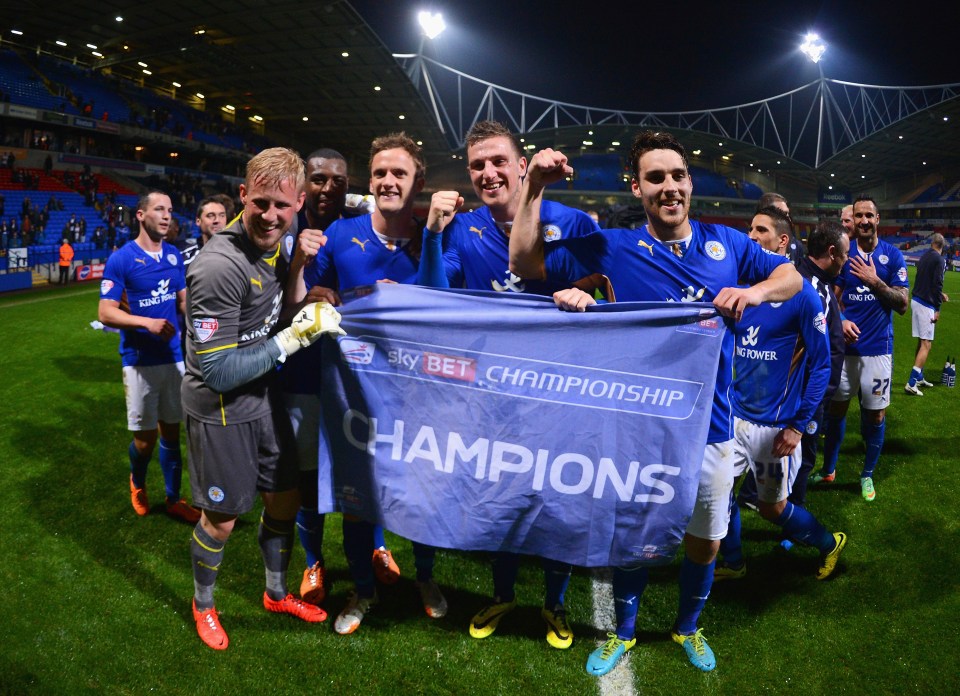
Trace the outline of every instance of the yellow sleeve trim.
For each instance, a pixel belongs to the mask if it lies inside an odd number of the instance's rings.
[[[219,351],[238,347],[238,342],[233,344],[225,345],[220,347],[212,348],[200,351],[196,351],[197,355],[207,354]]]
[[[220,409],[221,411],[222,425],[225,426],[227,425],[224,403],[223,405],[223,395],[219,394]]]

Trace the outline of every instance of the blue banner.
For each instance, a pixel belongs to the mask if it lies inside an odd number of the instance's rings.
[[[585,313],[559,312],[549,297],[438,289],[401,285],[376,285],[345,296],[341,312],[347,336],[325,342],[322,361],[324,430],[320,456],[320,512],[343,511],[374,521],[403,537],[439,547],[526,553],[589,567],[670,561],[680,543],[693,508],[709,422],[721,340],[725,327],[710,305],[691,303],[628,303],[600,305]]]

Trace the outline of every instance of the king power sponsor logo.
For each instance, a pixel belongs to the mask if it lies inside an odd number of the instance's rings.
[[[150,291],[150,298],[143,298],[138,301],[138,305],[142,308],[160,304],[164,302],[176,300],[176,292],[169,292],[170,279],[162,279],[158,281],[158,285],[156,289]]]
[[[703,389],[703,382],[663,377],[652,374],[621,372],[575,364],[546,361],[529,358],[479,352],[386,338],[353,337],[339,339],[342,356],[355,372],[387,375],[397,378],[442,384],[454,388],[478,390],[510,398],[528,399],[558,404],[676,420],[684,420],[690,417]]]

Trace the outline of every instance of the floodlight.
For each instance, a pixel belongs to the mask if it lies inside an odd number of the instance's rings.
[[[800,49],[814,64],[818,63],[826,50],[827,46],[821,39],[818,34],[810,32],[806,35]]]
[[[445,21],[440,13],[433,14],[427,11],[422,11],[418,13],[418,21],[424,33],[428,38],[433,39],[440,35],[446,28]]]

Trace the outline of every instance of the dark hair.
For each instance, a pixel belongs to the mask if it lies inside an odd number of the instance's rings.
[[[383,151],[391,149],[403,149],[411,156],[414,161],[416,169],[416,177],[423,177],[425,174],[425,166],[422,155],[422,150],[418,144],[404,132],[398,132],[379,137],[374,139],[371,144],[368,166],[368,170],[372,165],[372,161],[376,154]]]
[[[875,210],[879,212],[879,208],[874,198],[867,194],[861,194],[855,198],[853,203],[854,207],[858,202],[871,202]]]
[[[832,246],[839,250],[842,249],[841,238],[847,235],[845,228],[837,220],[821,219],[815,228],[809,235],[806,243],[808,256],[815,259],[824,257]]]
[[[210,204],[217,204],[223,206],[226,212],[226,208],[221,200],[216,196],[210,196],[201,200],[198,205],[196,212],[196,218],[199,219],[202,215],[204,207]]]
[[[770,218],[774,223],[775,231],[780,235],[786,235],[792,238],[793,234],[792,221],[789,215],[780,209],[772,205],[762,207],[758,208],[755,215],[764,215]]]
[[[789,204],[786,198],[781,194],[774,192],[766,192],[759,198],[757,206],[757,213],[762,208],[774,206],[776,202],[783,202],[789,209]]]
[[[466,147],[468,148],[478,143],[493,137],[506,137],[511,144],[514,151],[518,158],[522,156],[522,149],[516,137],[506,126],[499,122],[491,120],[483,120],[475,123],[470,129],[465,137]]]
[[[685,150],[681,143],[671,134],[666,132],[656,132],[647,130],[639,133],[634,140],[629,155],[629,159],[634,177],[639,179],[639,161],[642,155],[649,151],[663,149],[673,150],[681,156],[685,168],[689,167]]]
[[[169,197],[167,193],[158,189],[150,189],[141,195],[138,199],[136,207],[136,210],[141,210],[146,211],[149,205],[149,200],[152,195],[159,195]]]
[[[340,160],[346,162],[346,158],[342,154],[335,150],[328,148],[320,148],[312,152],[307,156],[306,160],[315,159],[315,158]]]
[[[226,193],[220,193],[212,195],[211,197],[214,201],[222,204],[225,209],[227,222],[229,223],[235,215],[236,205],[233,196]]]

